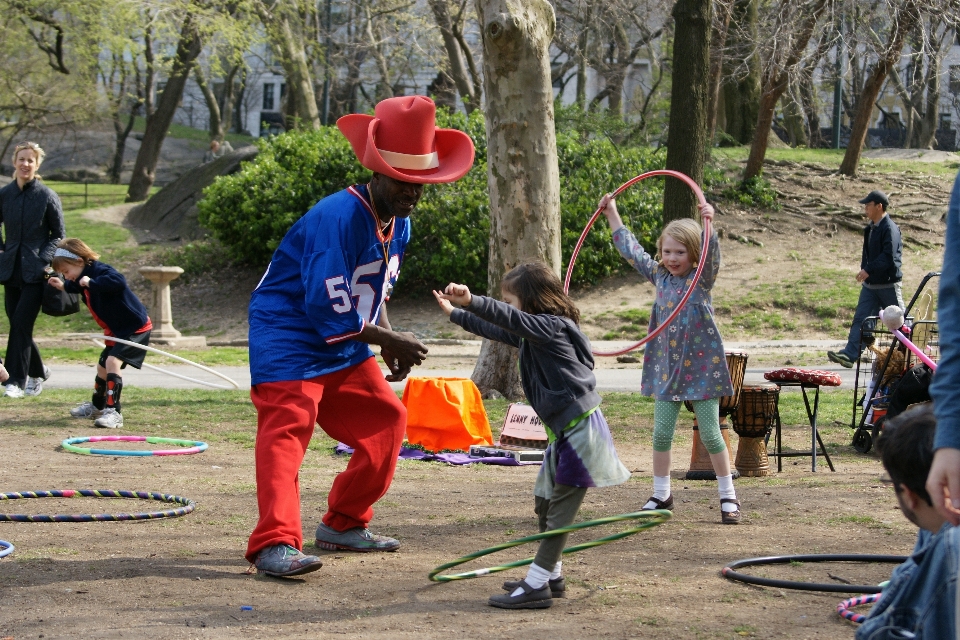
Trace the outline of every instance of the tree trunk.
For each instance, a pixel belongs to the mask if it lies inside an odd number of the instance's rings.
[[[757,0],[736,0],[733,9],[731,23],[736,26],[730,48],[733,52],[727,66],[727,81],[723,83],[723,91],[725,118],[725,133],[741,144],[749,144],[753,137],[761,91],[760,62],[756,54],[756,44],[758,40],[758,15]],[[744,67],[748,70],[744,73],[737,70]]]
[[[202,70],[199,65],[195,65],[194,70],[195,79],[204,97],[206,105],[208,109],[209,119],[208,127],[211,140],[223,141],[224,135],[223,120],[222,122],[219,104],[213,91],[207,82]]]
[[[113,121],[116,136],[115,141],[115,150],[114,155],[109,172],[110,182],[113,184],[120,184],[126,141],[135,123],[137,114],[142,106],[142,102],[137,102],[132,107],[127,122],[125,126],[121,123],[119,110],[114,114]]]
[[[827,5],[827,0],[821,0],[810,8],[801,26],[795,33],[790,49],[776,60],[765,61],[764,81],[754,136],[751,146],[751,150],[743,176],[744,181],[760,175],[769,140],[777,102],[787,89],[791,70],[795,67],[806,49],[821,16]]]
[[[707,117],[707,148],[712,147],[716,129],[720,90],[723,69],[724,49],[729,28],[733,6],[733,0],[719,0],[717,4],[719,10],[713,21],[711,32],[710,59]]]
[[[855,176],[871,119],[875,102],[890,69],[899,62],[902,55],[902,48],[905,35],[911,31],[919,20],[919,11],[915,0],[906,0],[892,17],[891,35],[888,46],[881,56],[870,75],[864,83],[863,90],[858,101],[849,141],[839,172],[848,176]]]
[[[147,119],[146,126],[140,149],[137,156],[133,173],[126,198],[126,202],[138,202],[146,199],[155,179],[155,171],[163,142],[172,122],[192,65],[201,52],[202,44],[193,16],[188,13],[182,27],[172,68],[156,109]]]
[[[221,119],[224,132],[233,129],[234,123],[234,103],[236,99],[236,95],[235,78],[243,63],[241,62],[232,66],[225,78],[223,87],[223,91],[218,100],[218,104],[221,110]]]
[[[447,54],[450,67],[450,75],[455,83],[465,109],[468,114],[480,106],[478,97],[475,95],[473,83],[464,60],[463,53],[454,32],[452,20],[450,16],[447,0],[428,0],[440,31]]]
[[[707,111],[709,79],[711,14],[711,0],[678,0],[672,12],[676,26],[673,53],[674,62],[668,134],[666,168],[683,172],[700,185],[703,180],[703,169],[707,140]],[[663,215],[664,225],[673,220],[695,216],[697,200],[690,188],[678,180],[668,178],[665,184]]]
[[[499,292],[502,276],[516,265],[535,260],[545,262],[559,275],[561,266],[559,178],[549,48],[555,29],[555,14],[547,0],[476,0],[476,9],[481,29],[484,57],[483,64],[490,209],[490,233],[488,289],[494,295]],[[500,344],[484,345],[472,378],[484,394],[494,389],[509,398],[521,397],[515,350]]]
[[[318,130],[321,126],[319,110],[304,47],[301,39],[296,35],[288,18],[285,14],[280,19],[276,29],[276,37],[275,46],[281,49],[281,62],[286,76],[287,92],[287,99],[292,102],[296,118],[295,127]]]

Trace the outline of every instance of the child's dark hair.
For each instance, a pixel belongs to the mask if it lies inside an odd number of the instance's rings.
[[[516,266],[503,277],[501,287],[517,297],[524,312],[535,314],[546,314],[567,317],[579,325],[580,312],[570,297],[564,292],[562,283],[552,269],[542,262],[532,262]]]
[[[83,266],[99,259],[100,256],[81,240],[77,238],[66,238],[58,243],[57,248],[66,250],[78,257],[74,258],[62,255],[55,255],[51,262],[51,266],[55,271],[60,272],[65,264],[72,264],[76,266]]]
[[[912,408],[884,423],[884,427],[877,444],[883,465],[895,485],[905,486],[932,506],[932,500],[925,487],[934,456],[933,444],[936,427],[936,420],[930,402]]]

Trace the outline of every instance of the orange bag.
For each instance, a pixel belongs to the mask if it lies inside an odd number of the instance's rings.
[[[467,451],[471,445],[492,445],[492,434],[479,390],[471,379],[459,378],[440,378],[412,377],[407,380],[401,401],[407,407],[407,438],[409,443],[420,445],[432,452],[447,450],[458,450]]]

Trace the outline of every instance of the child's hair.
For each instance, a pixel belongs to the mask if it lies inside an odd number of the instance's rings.
[[[932,500],[925,487],[934,456],[933,444],[936,427],[936,420],[930,402],[912,408],[890,420],[885,422],[877,446],[883,465],[895,485],[895,489],[899,492],[898,486],[906,486],[932,506]]]
[[[51,265],[54,271],[60,272],[65,264],[71,264],[77,266],[83,266],[95,260],[99,259],[100,255],[94,251],[80,239],[76,238],[66,238],[58,243],[57,248],[65,250],[78,257],[74,258],[63,255],[55,255],[51,261]]]
[[[562,283],[552,269],[542,262],[533,262],[519,265],[508,272],[502,279],[501,287],[518,298],[523,311],[532,314],[548,314],[567,317],[579,325],[580,313],[572,299],[564,292]]]
[[[682,218],[671,222],[664,228],[656,243],[657,251],[656,260],[661,261],[662,244],[664,236],[669,236],[686,248],[692,265],[696,267],[699,262],[702,243],[702,228],[694,219]]]

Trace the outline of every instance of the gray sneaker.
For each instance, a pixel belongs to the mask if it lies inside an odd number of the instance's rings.
[[[352,528],[342,532],[337,531],[322,523],[317,527],[315,543],[317,547],[327,550],[346,550],[360,552],[383,551],[396,551],[401,544],[398,540],[384,536],[372,534],[368,529],[361,527]]]
[[[75,418],[83,418],[96,419],[102,416],[103,411],[96,408],[90,401],[86,401],[81,403],[72,409],[70,409],[70,415]]]
[[[827,355],[829,360],[842,366],[846,368],[853,368],[854,363],[851,359],[841,352],[827,351]]]
[[[43,376],[39,377],[28,377],[24,391],[24,396],[38,396],[42,393],[43,387],[43,382],[50,377],[51,373],[49,368],[44,364],[43,371]]]
[[[94,421],[94,426],[100,428],[119,428],[123,427],[123,419],[122,414],[118,412],[112,407],[106,407],[103,411],[101,416]]]
[[[258,573],[278,577],[289,577],[308,573],[320,569],[323,563],[317,556],[308,556],[286,543],[265,548],[258,553],[254,563]]]

